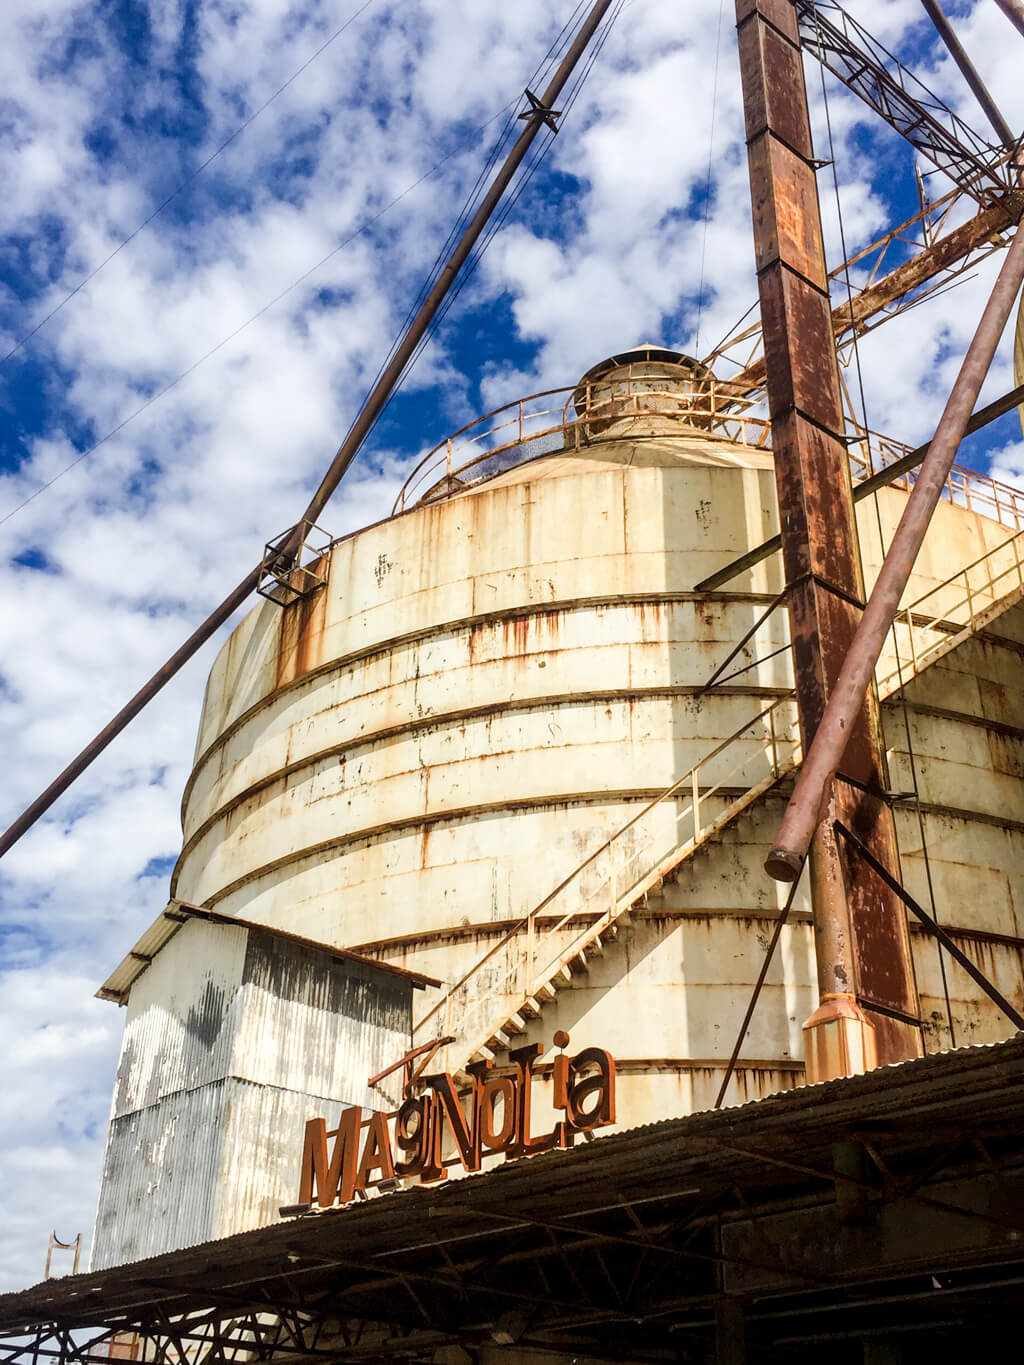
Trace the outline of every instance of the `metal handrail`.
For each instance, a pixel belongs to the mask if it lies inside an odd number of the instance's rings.
[[[762,400],[731,392],[728,384],[723,382],[702,393],[683,394],[676,388],[658,387],[650,375],[632,376],[633,365],[614,375],[591,383],[547,390],[515,400],[476,418],[428,451],[411,471],[392,509],[395,515],[418,501],[445,479],[459,479],[459,492],[467,481],[462,476],[486,460],[558,432],[563,435],[563,448],[578,448],[589,440],[586,427],[636,416],[657,416],[689,425],[706,423],[709,439],[729,439],[764,449],[769,442],[770,424]],[[571,417],[569,410],[575,395],[582,393],[585,399],[583,413]],[[664,411],[644,405],[654,399],[679,405],[673,410]],[[539,408],[532,407],[537,401],[563,396],[564,402]],[[506,435],[483,450],[471,449],[502,433]],[[542,426],[535,425],[541,419],[558,417]]]
[[[529,964],[518,994],[527,999],[557,970],[559,963],[577,955],[586,942],[644,894],[644,883],[656,879],[665,860],[629,883],[621,894],[617,891],[614,862],[610,879],[610,902],[606,911],[587,910],[594,897],[573,904],[553,923],[545,926],[544,942],[558,936],[575,917],[590,915],[591,919],[539,972],[535,965],[538,944],[533,938],[538,917],[605,852],[613,851],[618,842],[650,812],[689,785],[692,800],[678,818],[693,817],[693,834],[676,849],[678,862],[697,848],[767,780],[762,776],[728,806],[710,826],[701,824],[700,806],[715,797],[728,780],[752,761],[747,754],[712,786],[701,790],[699,772],[761,722],[768,721],[768,734],[763,737],[764,748],[770,751],[769,776],[773,781],[800,763],[800,739],[780,739],[775,717],[780,707],[795,703],[795,690],[789,690],[720,742],[672,784],[659,793],[582,860],[549,894],[507,930],[445,993],[414,1026],[414,1037],[443,1009],[447,1013],[445,1033],[452,1033],[451,1007],[467,982],[526,929],[530,943]],[[914,647],[913,630],[926,631],[949,619],[949,613],[967,605],[969,616],[958,633],[967,630],[999,601],[995,586],[1011,574],[1017,576],[1017,590],[1024,596],[1024,531],[1020,531],[981,555],[901,609],[898,620],[906,623],[911,634],[911,661],[907,667],[878,681],[879,697],[886,696],[927,665],[932,651],[920,652]],[[921,604],[963,578],[966,590],[964,598],[923,623],[915,619]],[[994,558],[1012,548],[1013,564],[995,574],[991,572]],[[988,568],[986,584],[972,591],[969,574],[983,564]],[[486,1037],[475,1039],[467,1056],[486,1043]],[[785,761],[780,755],[780,742],[792,747]],[[985,606],[975,612],[974,601],[984,593]]]
[[[719,382],[711,391],[684,396],[669,388],[653,388],[651,376],[640,376],[633,391],[630,374],[583,386],[584,414],[571,417],[571,403],[581,385],[545,390],[513,401],[472,420],[428,451],[413,468],[394,503],[393,514],[400,513],[422,500],[440,500],[484,480],[499,471],[480,467],[512,450],[522,453],[505,468],[560,450],[577,450],[592,440],[587,427],[637,416],[657,416],[689,426],[707,421],[706,438],[735,440],[758,449],[770,449],[770,427],[761,402],[734,391],[728,382]],[[963,466],[953,465],[943,495],[951,502],[1018,530],[1024,529],[1024,491]],[[859,425],[848,449],[852,481],[856,483],[908,455],[910,446]],[[913,469],[892,480],[892,486],[911,490],[919,472]],[[673,412],[643,407],[644,400],[670,400],[681,405]],[[532,449],[533,443],[558,435],[560,443],[543,452]],[[564,400],[539,407],[530,406],[556,397]],[[600,394],[612,387],[610,397],[595,396],[594,389]]]
[[[769,723],[768,747],[771,751],[773,772],[778,768],[778,738],[773,716],[777,708],[793,701],[794,693],[789,692],[777,698],[717,745],[680,778],[656,796],[585,858],[541,901],[505,932],[416,1024],[414,1030],[414,1036],[451,1001],[471,977],[525,929],[531,928],[540,914],[572,883],[606,851],[656,807],[688,785],[692,788],[698,771],[728,748],[754,726],[767,718]],[[701,794],[698,787],[695,806],[690,807],[698,816],[700,801],[709,799],[723,784],[720,780],[715,787]],[[580,912],[577,905],[549,928],[548,933],[558,932],[566,922]],[[700,833],[695,817],[695,836]],[[738,767],[729,772],[731,777]]]
[[[1024,490],[997,480],[988,475],[954,464],[945,484],[942,496],[952,504],[977,513],[1019,531],[1024,529]],[[907,449],[894,442],[884,441],[877,449],[882,469],[896,463]],[[870,461],[850,449],[851,464],[854,468],[854,483],[871,476]],[[889,486],[904,489],[909,492],[918,478],[919,470],[914,468],[893,479]]]
[[[910,653],[910,676],[914,676],[931,661],[932,656],[948,647],[951,641],[977,628],[983,618],[1013,593],[1024,594],[1024,529],[992,548],[899,610],[894,618],[891,633],[898,653],[897,625],[906,629]],[[932,598],[963,579],[964,597],[944,606],[940,612],[922,617],[920,606]],[[895,682],[897,688],[910,679],[904,676],[905,668],[898,663],[896,669],[877,683],[880,693]],[[983,564],[987,570],[985,582],[972,589],[970,572]],[[992,572],[995,559],[1008,550],[1012,552],[1012,562],[997,573]],[[922,635],[941,632],[941,637],[922,650]],[[1016,584],[998,592],[996,586],[1014,577]],[[955,620],[955,614],[966,606],[967,620]]]

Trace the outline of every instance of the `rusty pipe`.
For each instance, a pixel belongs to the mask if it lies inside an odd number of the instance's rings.
[[[851,728],[872,679],[874,669],[969,420],[971,412],[1024,278],[1024,232],[1017,230],[952,389],[916,481],[808,751],[776,837],[776,844],[765,863],[766,872],[778,881],[792,881],[799,872],[817,826],[826,792],[841,763]]]
[[[526,124],[428,296],[356,420],[301,519],[277,544],[278,562],[288,564],[300,548],[307,523],[315,522],[391,395],[411,357],[549,112],[613,0],[596,0],[540,100],[540,105],[526,119]],[[252,593],[260,582],[263,563],[250,572],[163,666],[0,837],[0,858],[13,846],[88,767],[111,742]]]
[[[1007,123],[937,0],[922,0],[922,4],[949,52],[1004,147],[1012,146],[1017,139]]]
[[[1010,21],[1024,37],[1024,0],[995,0],[999,7]]]

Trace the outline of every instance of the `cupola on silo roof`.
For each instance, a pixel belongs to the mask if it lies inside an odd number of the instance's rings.
[[[643,343],[605,359],[589,369],[579,382],[573,396],[573,406],[578,416],[585,419],[587,435],[592,439],[606,432],[612,422],[618,423],[624,418],[641,419],[646,415],[677,417],[684,414],[689,425],[710,428],[713,408],[714,376],[708,368],[692,357],[653,343]]]

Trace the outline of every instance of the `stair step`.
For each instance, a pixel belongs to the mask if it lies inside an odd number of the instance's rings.
[[[544,1001],[536,997],[532,996],[525,999],[520,1006],[520,1015],[526,1019],[531,1020],[540,1017],[542,1008]]]
[[[520,1011],[513,1014],[506,1021],[502,1027],[503,1032],[514,1035],[520,1035],[526,1032],[527,1024],[527,1019],[520,1008]]]
[[[537,999],[541,1006],[555,999],[558,991],[552,983],[546,982],[538,987],[533,998]]]
[[[585,951],[581,949],[570,958],[569,967],[571,972],[576,974],[585,973],[588,969],[588,959]]]

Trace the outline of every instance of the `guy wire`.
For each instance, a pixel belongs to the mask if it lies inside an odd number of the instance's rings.
[[[704,221],[698,285],[698,304],[694,353],[699,356],[700,352],[700,332],[703,308],[706,252],[709,226],[714,139],[720,57],[722,20],[725,0],[720,0],[716,33],[715,59],[711,105],[708,161],[705,185]]]
[[[419,358],[423,350],[431,341],[456,300],[471,278],[494,237],[509,217],[542,161],[555,137],[552,129],[537,141],[515,187],[498,209],[456,282],[452,287],[410,360],[405,373],[409,371]],[[589,52],[581,72],[575,79],[568,96],[563,102],[561,117],[562,123],[571,110],[619,15],[625,6],[627,0],[620,0],[610,12],[600,35]]]

